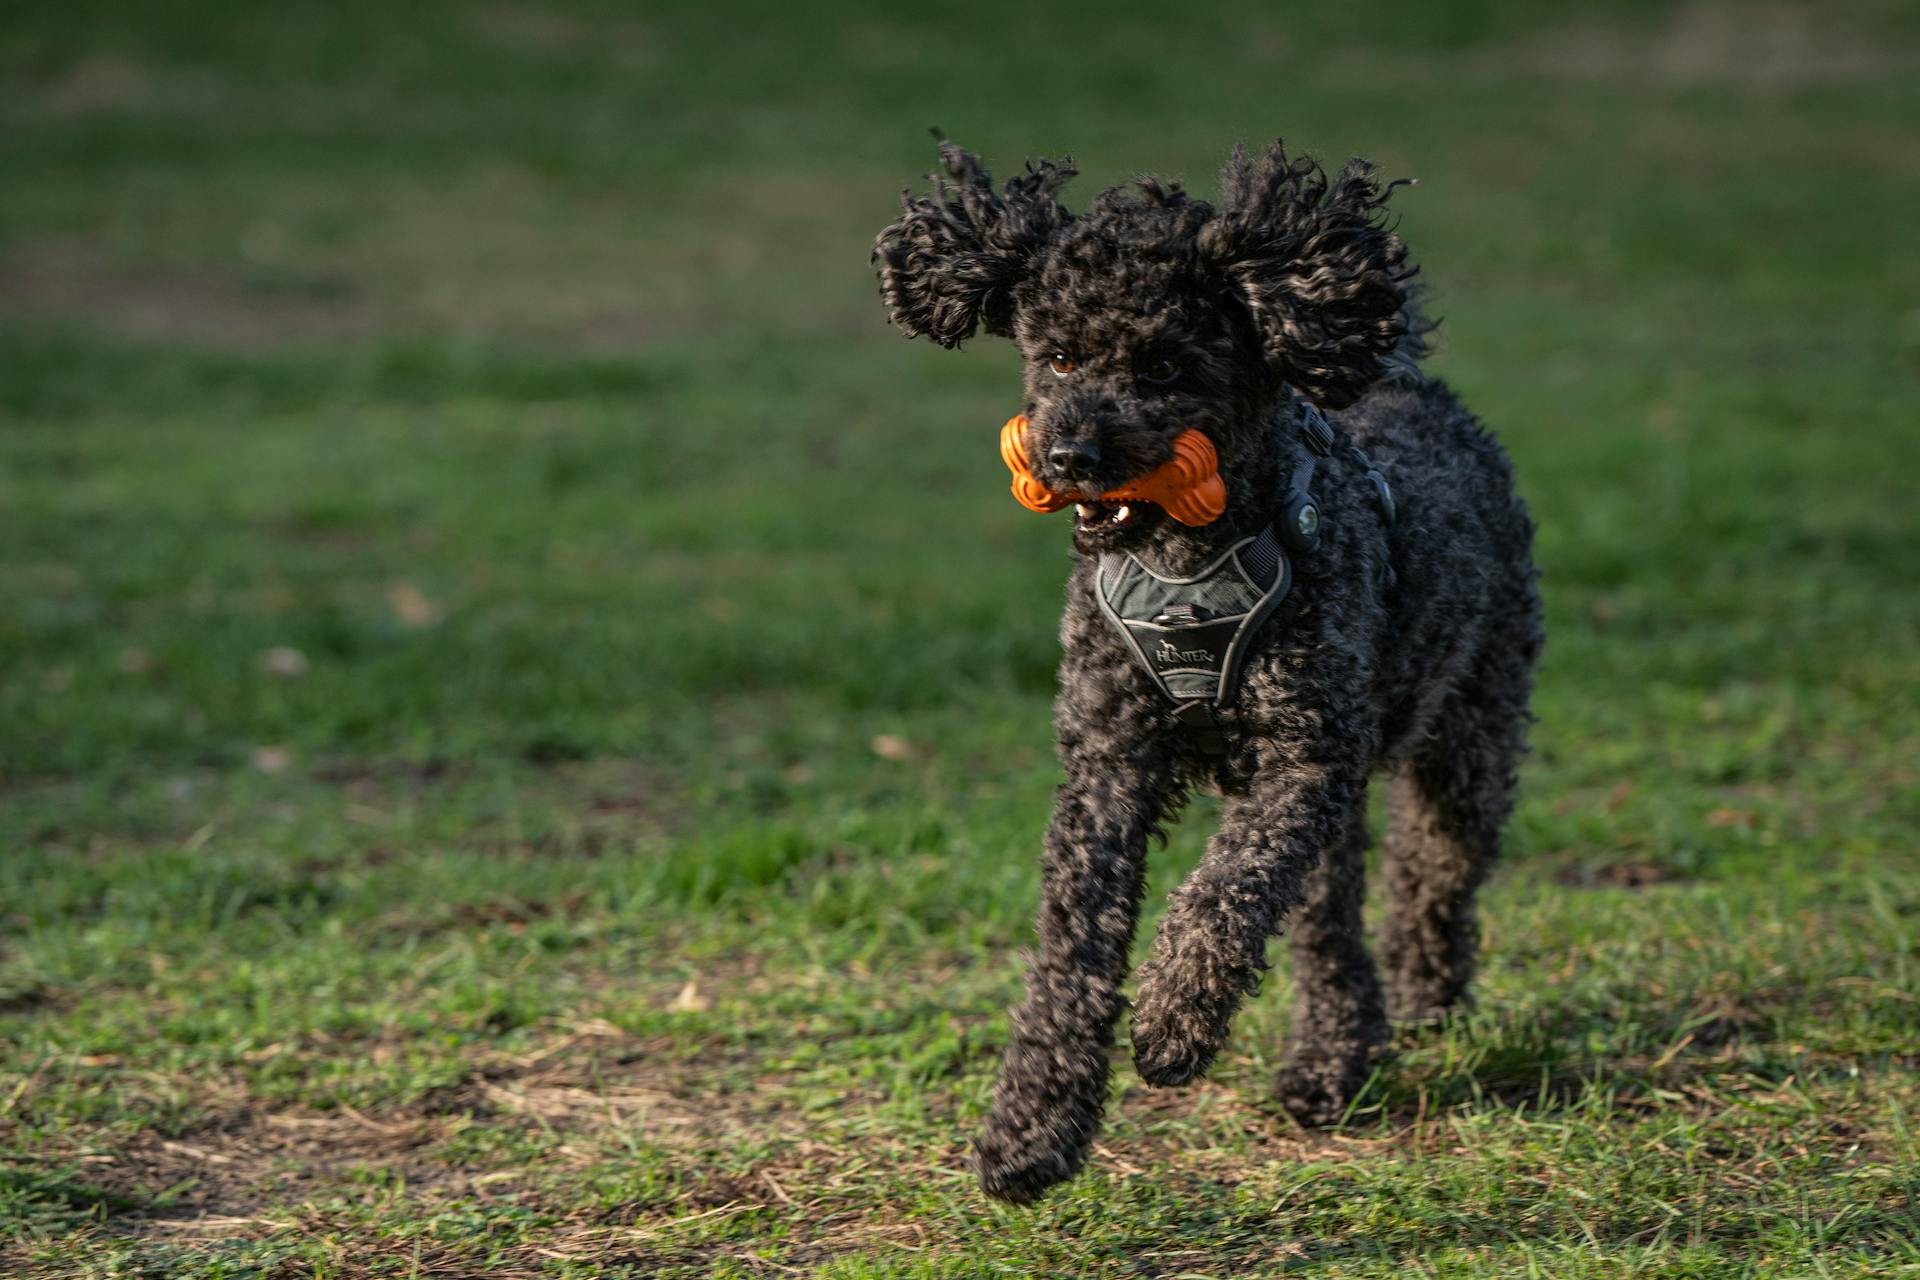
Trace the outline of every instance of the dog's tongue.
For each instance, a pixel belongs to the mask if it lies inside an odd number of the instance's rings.
[[[1181,524],[1200,527],[1219,518],[1226,506],[1226,488],[1218,472],[1218,456],[1209,438],[1196,429],[1188,429],[1175,439],[1173,457],[1146,475],[1097,497],[1104,503],[1154,502]],[[1003,426],[1000,436],[1001,455],[1012,474],[1012,493],[1022,506],[1039,513],[1055,512],[1080,500],[1079,495],[1058,493],[1049,489],[1033,473],[1023,445],[1029,419],[1016,415]]]

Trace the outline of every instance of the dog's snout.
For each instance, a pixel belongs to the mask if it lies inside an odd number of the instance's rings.
[[[1053,444],[1048,451],[1048,462],[1053,469],[1067,478],[1078,480],[1091,476],[1097,467],[1101,456],[1098,447],[1088,442],[1071,442],[1061,441]]]

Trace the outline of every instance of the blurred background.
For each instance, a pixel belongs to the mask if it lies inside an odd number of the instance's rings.
[[[1420,1209],[1435,1170],[1391,1145],[1332,1201],[1261,1210],[1306,1151],[1264,1100],[1286,1001],[1262,1000],[1206,1090],[1150,1097],[1125,1077],[1107,1169],[1066,1202],[1107,1225],[1070,1247],[1042,1214],[986,1243],[959,1161],[1017,985],[1053,771],[1048,718],[1067,530],[1012,503],[994,437],[1018,395],[1013,352],[991,338],[950,354],[888,328],[866,259],[873,236],[932,165],[934,125],[1008,176],[1031,157],[1073,155],[1072,207],[1142,171],[1183,180],[1204,199],[1230,146],[1270,141],[1420,180],[1394,199],[1442,323],[1432,363],[1508,444],[1539,523],[1550,638],[1525,797],[1494,899],[1481,1021],[1441,1042],[1409,1043],[1360,1112],[1368,1124],[1515,1096],[1591,1099],[1595,1151],[1560,1170],[1616,1207],[1642,1204],[1613,1161],[1641,1132],[1592,1088],[1623,1073],[1651,1091],[1832,1079],[1803,1109],[1878,1135],[1912,1086],[1920,621],[1912,479],[1920,465],[1920,9],[1898,3],[1200,5],[979,3],[939,12],[873,4],[87,2],[16,7],[0,18],[0,1138],[0,1259],[62,1275],[82,1264],[375,1275],[390,1255],[445,1273],[762,1274],[893,1274],[886,1250],[918,1236],[917,1274],[1039,1274],[1181,1234],[1223,1267],[1276,1230],[1377,1242],[1384,1275],[1422,1249],[1460,1249],[1460,1274],[1658,1219],[1542,1193],[1527,1240]],[[1893,1136],[1869,1141],[1870,1188],[1838,1176],[1838,1136],[1785,1121],[1738,1146],[1816,1152],[1703,1201],[1702,1216],[1749,1240],[1764,1201],[1804,1206],[1774,1225],[1781,1258],[1807,1263],[1834,1212],[1876,1250],[1905,1239]],[[1213,811],[1202,801],[1155,868],[1154,902],[1196,855]],[[1314,1274],[1372,1274],[1364,1248]]]

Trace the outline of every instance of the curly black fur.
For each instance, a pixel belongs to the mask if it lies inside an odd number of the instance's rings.
[[[1104,193],[1077,219],[1054,196],[1073,170],[1041,163],[997,194],[976,158],[944,141],[933,197],[913,199],[875,242],[884,298],[901,329],[953,347],[980,328],[1014,338],[1024,353],[1028,454],[1057,491],[1106,492],[1160,464],[1180,431],[1198,427],[1214,442],[1229,493],[1226,514],[1206,527],[1186,528],[1147,503],[1123,523],[1099,509],[1076,521],[1055,722],[1065,774],[1046,839],[1039,941],[975,1163],[984,1188],[1001,1199],[1028,1202],[1081,1168],[1100,1123],[1150,840],[1198,782],[1226,795],[1223,820],[1199,865],[1172,896],[1131,1008],[1135,1066],[1152,1084],[1186,1084],[1210,1068],[1241,1000],[1260,989],[1268,938],[1290,926],[1297,984],[1290,1050],[1275,1089],[1303,1123],[1336,1123],[1368,1075],[1389,1016],[1434,1018],[1465,996],[1477,949],[1472,899],[1493,861],[1512,802],[1542,624],[1530,552],[1532,527],[1501,449],[1442,383],[1423,374],[1413,267],[1384,213],[1386,195],[1363,162],[1333,177],[1276,144],[1257,162],[1235,151],[1217,209],[1153,178]],[[1125,546],[1166,572],[1192,570],[1272,522],[1303,445],[1291,428],[1300,395],[1318,403],[1393,481],[1399,517],[1389,524],[1360,468],[1341,454],[1320,466],[1315,491],[1327,525],[1318,551],[1295,558],[1294,613],[1257,636],[1236,701],[1222,713],[1229,750],[1216,758],[1181,727],[1094,604],[1090,576],[1099,551]],[[1362,934],[1366,787],[1375,771],[1391,775],[1384,994]]]
[[[974,334],[978,326],[997,336],[1010,336],[1014,286],[1025,276],[1031,260],[1071,218],[1052,195],[1076,173],[1070,160],[1057,167],[1044,161],[1007,185],[1004,199],[994,194],[991,176],[973,155],[943,140],[940,145],[941,173],[932,174],[933,196],[917,198],[903,191],[904,216],[889,227],[876,246],[875,257],[881,266],[882,295],[894,322],[910,336],[927,336],[950,350]]]

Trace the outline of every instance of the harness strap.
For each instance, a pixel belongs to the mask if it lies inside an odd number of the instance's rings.
[[[1173,718],[1193,732],[1196,744],[1208,755],[1225,756],[1227,744],[1218,716],[1212,703],[1201,698],[1175,703],[1172,713]]]
[[[1334,429],[1319,409],[1310,402],[1303,399],[1299,402],[1299,430],[1310,451],[1309,455],[1294,472],[1292,488],[1309,490],[1316,456],[1331,457],[1337,436]],[[1376,501],[1387,524],[1391,525],[1396,521],[1397,512],[1390,486],[1383,472],[1379,470],[1360,446],[1349,438],[1344,441],[1344,452],[1358,467],[1374,488]]]

